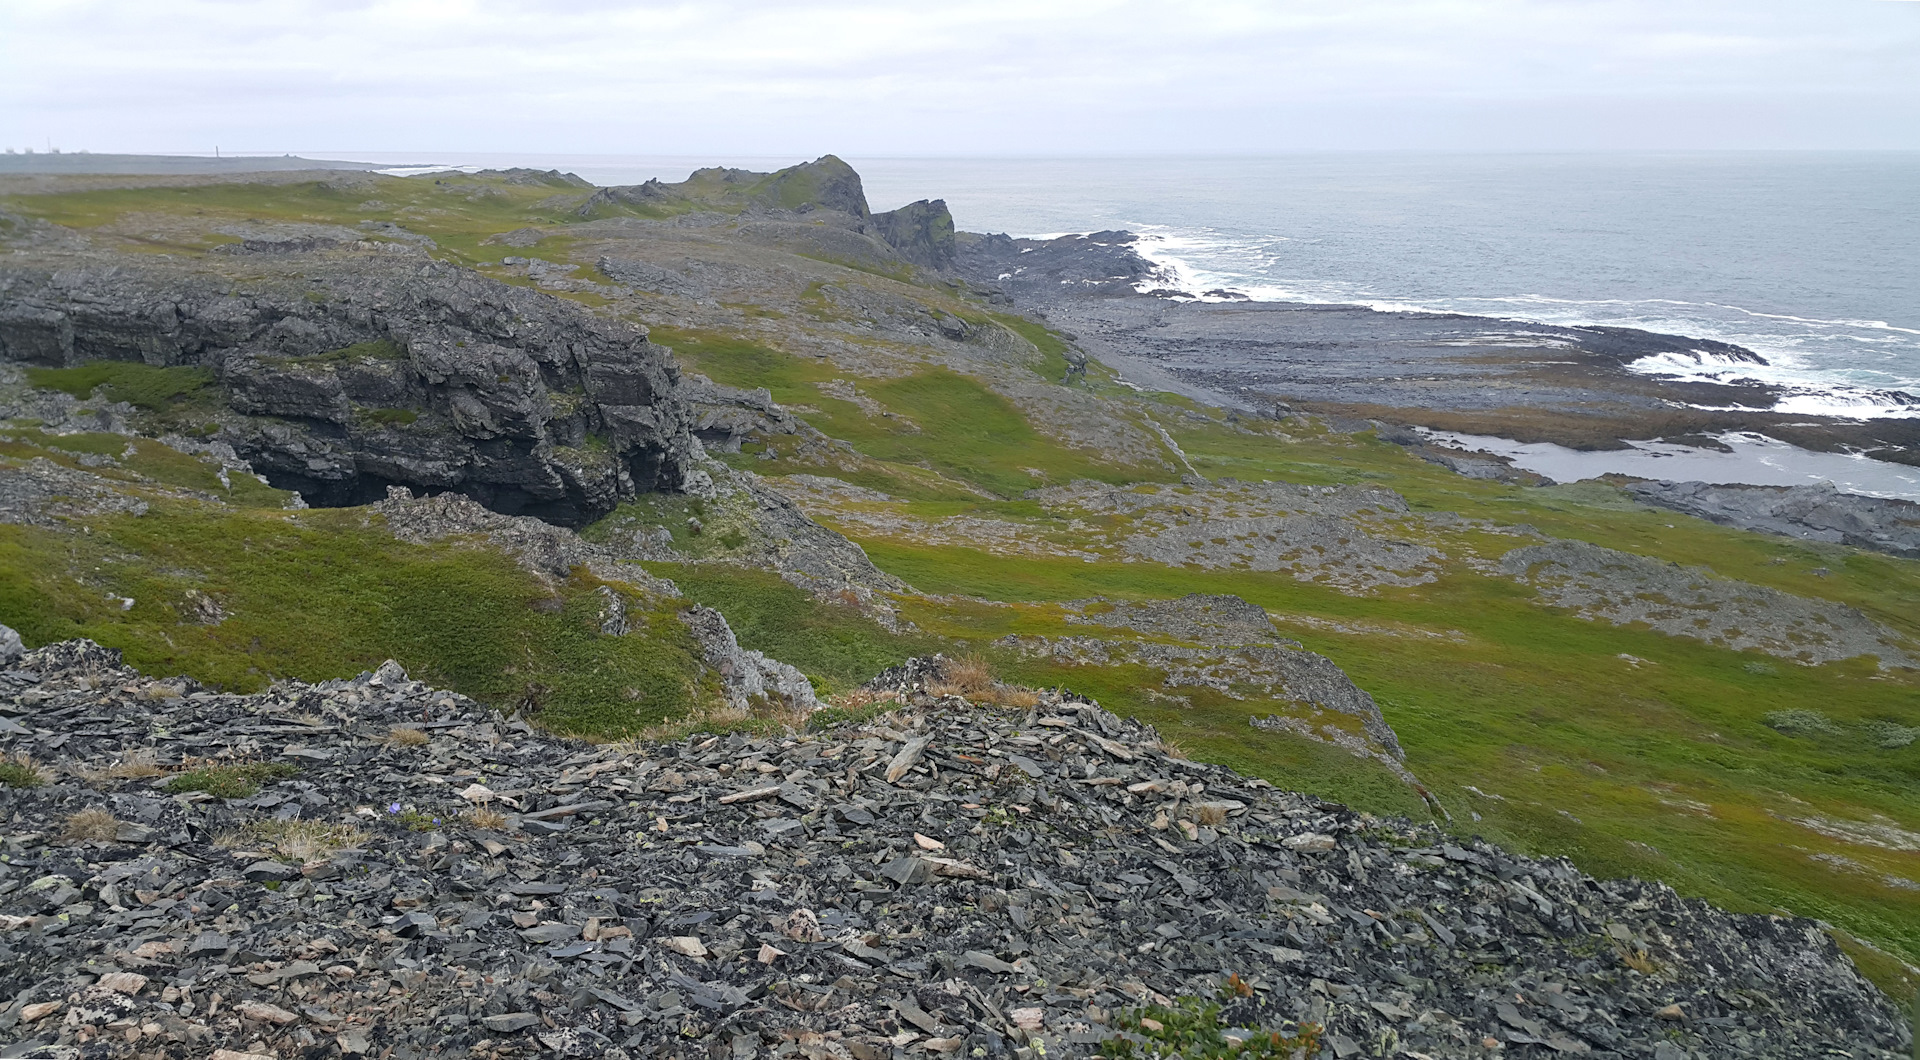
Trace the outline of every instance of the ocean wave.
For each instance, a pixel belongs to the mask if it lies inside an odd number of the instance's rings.
[[[1920,330],[1877,319],[1827,318],[1761,310],[1719,302],[1664,298],[1566,298],[1532,293],[1412,298],[1342,284],[1296,280],[1291,283],[1272,275],[1279,258],[1261,252],[1290,238],[1233,236],[1214,230],[1134,223],[1137,252],[1153,266],[1156,274],[1139,288],[1177,291],[1185,299],[1212,302],[1238,300],[1354,305],[1378,311],[1463,314],[1566,327],[1626,327],[1729,344],[1753,351],[1764,364],[1698,351],[1657,355],[1630,363],[1629,370],[1689,381],[1726,383],[1753,382],[1784,388],[1775,412],[1865,418],[1920,416]]]

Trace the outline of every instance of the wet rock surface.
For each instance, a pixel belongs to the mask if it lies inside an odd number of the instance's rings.
[[[635,1056],[855,1058],[1086,1055],[1111,1034],[1118,1009],[1215,988],[1231,972],[1253,987],[1225,1013],[1238,1026],[1310,1020],[1326,1027],[1324,1056],[1894,1057],[1909,1047],[1904,1021],[1809,920],[1727,915],[1654,883],[1592,880],[1562,861],[1527,859],[1401,821],[1377,819],[1169,755],[1152,730],[1069,696],[1044,692],[1032,710],[997,711],[927,694],[944,664],[922,659],[875,678],[869,694],[898,708],[875,718],[793,736],[701,736],[663,745],[598,746],[552,738],[410,679],[392,663],[357,678],[234,697],[140,675],[87,641],[31,651],[0,673],[0,748],[35,757],[47,783],[0,790],[7,823],[0,869],[0,1032],[15,1057]],[[185,778],[250,767],[258,790],[186,791]]]
[[[1920,503],[1844,493],[1829,483],[1790,487],[1743,486],[1661,481],[1631,483],[1623,488],[1639,500],[1726,525],[1809,540],[1850,545],[1909,558],[1920,558]]]

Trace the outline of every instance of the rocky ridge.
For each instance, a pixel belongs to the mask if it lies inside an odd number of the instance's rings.
[[[1638,500],[1730,526],[1810,540],[1866,548],[1908,558],[1920,558],[1920,503],[1844,493],[1829,483],[1790,487],[1721,485],[1698,482],[1661,481],[1628,483],[1624,488]]]
[[[297,490],[313,505],[346,505],[378,500],[389,485],[467,493],[494,509],[578,525],[611,509],[621,498],[656,489],[682,489],[699,456],[686,406],[677,399],[678,371],[667,351],[649,344],[644,329],[596,316],[571,303],[430,260],[402,244],[378,241],[327,247],[302,238],[269,253],[225,254],[219,268],[117,257],[109,265],[88,255],[0,267],[0,360],[47,369],[103,361],[206,371],[198,392],[216,392],[216,406],[197,411],[194,427],[225,443],[278,487]],[[97,399],[70,418],[112,416]]]
[[[1401,821],[1374,819],[1171,754],[1151,730],[1067,693],[1038,693],[1029,709],[989,709],[948,693],[941,660],[920,660],[876,678],[863,695],[894,712],[798,734],[699,736],[664,745],[595,746],[553,738],[384,666],[355,678],[236,697],[134,673],[109,651],[80,640],[29,651],[0,674],[0,747],[34,757],[45,784],[0,790],[9,821],[0,876],[0,1026],[14,1056],[167,1057],[518,1055],[849,1058],[1086,1055],[1113,1034],[1122,1009],[1213,990],[1231,973],[1250,988],[1223,1012],[1233,1026],[1320,1025],[1325,1056],[1488,1057],[1893,1057],[1909,1046],[1904,1021],[1810,921],[1725,914],[1656,884],[1590,879],[1560,860],[1532,860]]]

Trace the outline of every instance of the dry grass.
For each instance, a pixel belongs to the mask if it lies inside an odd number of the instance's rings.
[[[496,831],[503,829],[507,824],[507,816],[489,806],[476,806],[465,815],[467,822],[473,827],[481,830]]]
[[[1179,743],[1170,739],[1162,738],[1157,741],[1157,748],[1167,757],[1182,760],[1188,760],[1189,756]]]
[[[77,841],[95,840],[110,841],[116,838],[121,823],[108,811],[101,808],[93,808],[73,814],[66,819],[63,832],[66,838]]]
[[[90,784],[99,784],[114,781],[149,779],[165,775],[169,771],[158,764],[156,751],[151,748],[139,748],[129,752],[121,758],[104,766],[81,765],[73,770],[84,781]]]
[[[265,849],[288,861],[304,863],[329,856],[337,850],[358,846],[367,840],[367,834],[351,824],[332,824],[320,821],[300,820],[283,821],[264,820],[252,822],[240,829],[216,837],[215,845],[232,849]]]
[[[752,718],[771,722],[788,731],[803,731],[812,712],[783,697],[773,697],[762,703],[756,703],[750,711]]]
[[[981,703],[996,703],[1002,700],[1003,690],[997,681],[990,664],[978,654],[946,659],[940,679],[929,684],[927,691],[936,697],[957,696]]]
[[[430,742],[430,735],[421,729],[405,726],[395,726],[390,729],[385,741],[389,746],[397,748],[414,748],[426,745]]]
[[[826,702],[829,707],[849,712],[862,711],[877,704],[896,704],[902,702],[902,696],[895,690],[876,691],[863,686],[829,697]]]
[[[999,701],[1006,706],[1023,709],[1030,709],[1039,705],[1041,701],[1040,693],[1030,688],[1022,687],[1008,687],[1003,689]]]
[[[52,778],[50,772],[25,754],[16,754],[10,757],[0,757],[0,786],[19,788],[37,787],[46,783]]]
[[[984,657],[974,654],[948,660],[944,672],[945,681],[964,695],[976,694],[993,689],[996,685],[996,679],[991,666]]]
[[[1195,822],[1200,825],[1217,827],[1227,821],[1228,813],[1226,807],[1213,803],[1204,803],[1193,807]]]
[[[673,742],[697,733],[730,730],[749,720],[753,716],[749,711],[737,708],[723,702],[715,702],[702,707],[682,718],[649,726],[640,732],[639,739],[648,742]]]

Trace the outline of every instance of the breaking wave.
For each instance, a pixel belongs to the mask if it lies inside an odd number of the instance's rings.
[[[1631,370],[1649,375],[1704,382],[1756,381],[1782,388],[1783,396],[1772,412],[1854,418],[1920,417],[1920,330],[1874,319],[1830,319],[1762,311],[1715,302],[1674,299],[1572,299],[1535,294],[1417,297],[1288,275],[1281,248],[1302,241],[1283,236],[1238,236],[1218,230],[1138,223],[1129,227],[1140,237],[1135,249],[1156,268],[1156,276],[1140,285],[1200,301],[1242,300],[1357,305],[1384,312],[1456,313],[1551,325],[1626,327],[1728,343],[1754,352],[1761,364],[1704,350],[1650,356],[1628,365]]]

